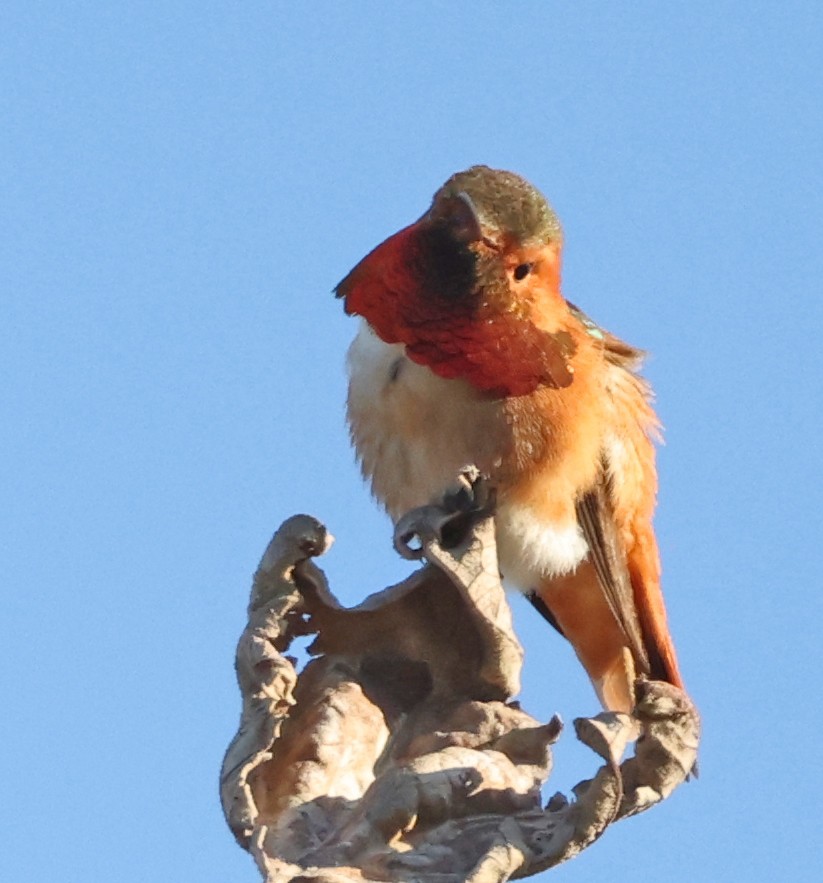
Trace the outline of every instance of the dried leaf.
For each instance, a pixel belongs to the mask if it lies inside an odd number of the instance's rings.
[[[498,577],[491,498],[475,471],[468,470],[443,504],[411,512],[398,526],[398,543],[408,551],[412,536],[421,544],[414,555],[428,562],[403,583],[372,595],[354,608],[341,607],[313,559],[327,549],[331,539],[322,524],[305,515],[289,519],[272,538],[254,578],[247,626],[237,646],[237,676],[243,700],[240,727],[226,754],[220,781],[225,816],[239,843],[253,854],[266,881],[425,881],[429,883],[489,883],[528,876],[572,858],[597,839],[613,820],[643,811],[668,796],[694,769],[700,721],[689,699],[675,687],[655,682],[642,683],[636,716],[604,714],[574,722],[577,734],[604,762],[593,778],[575,787],[572,801],[558,794],[543,809],[539,792],[551,770],[550,746],[560,734],[559,718],[542,725],[512,701],[519,688],[523,651],[512,630],[510,611]],[[316,657],[298,674],[286,653],[294,637],[315,633],[311,651]],[[622,761],[626,746],[639,733],[635,757]]]

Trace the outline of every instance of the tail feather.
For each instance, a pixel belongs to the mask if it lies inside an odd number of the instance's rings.
[[[674,646],[668,626],[664,602],[660,584],[660,566],[656,543],[650,526],[637,525],[636,530],[636,542],[627,554],[627,564],[634,592],[636,607],[650,666],[650,678],[657,680],[664,680],[682,689],[683,685]]]
[[[534,592],[540,603],[545,606],[556,626],[569,641],[587,673],[602,704],[608,710],[630,712],[634,706],[634,683],[639,673],[625,634],[618,623],[599,584],[594,566],[585,561],[571,574],[541,581]]]

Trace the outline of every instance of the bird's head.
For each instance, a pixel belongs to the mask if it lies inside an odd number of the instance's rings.
[[[514,173],[476,166],[452,176],[435,194],[431,207],[419,220],[389,238],[363,259],[335,289],[344,300],[346,312],[363,316],[386,343],[404,343],[408,356],[443,377],[461,378],[490,395],[525,395],[541,386],[564,387],[572,383],[574,342],[566,327],[568,308],[560,293],[561,226],[545,198],[527,181]]]

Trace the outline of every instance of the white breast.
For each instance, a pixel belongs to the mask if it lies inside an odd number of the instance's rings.
[[[386,345],[364,322],[347,355],[350,375],[348,414],[352,437],[365,476],[371,480],[373,490],[395,520],[413,508],[439,499],[465,465],[474,464],[485,473],[493,475],[498,468],[511,428],[499,403],[481,397],[467,382],[436,377],[430,370],[407,359],[403,345]],[[509,506],[502,499],[497,518],[499,554],[502,572],[523,590],[532,589],[540,577],[572,571],[589,551],[577,525],[557,527],[543,522],[525,506]]]
[[[500,455],[500,432],[494,428],[501,423],[499,405],[482,399],[465,381],[441,379],[428,369],[409,360],[402,345],[389,345],[380,340],[364,321],[349,351],[348,360],[350,375],[348,415],[352,436],[365,476],[371,480],[374,492],[394,518],[437,498],[452,484],[461,468],[474,462],[484,472],[493,469]]]

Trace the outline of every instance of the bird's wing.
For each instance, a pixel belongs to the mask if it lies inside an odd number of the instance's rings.
[[[660,581],[661,573],[657,543],[652,524],[657,492],[654,442],[660,435],[660,426],[651,403],[651,390],[647,383],[634,372],[643,354],[608,333],[604,333],[607,395],[612,412],[609,422],[610,429],[604,442],[603,501],[596,508],[600,515],[595,516],[606,536],[611,529],[623,555],[631,591],[629,595],[623,581],[616,592],[608,583],[614,580],[614,567],[610,565],[603,585],[606,593],[620,609],[619,619],[630,638],[636,638],[638,626],[647,667],[650,676],[682,687],[673,643],[669,632]],[[596,546],[598,541],[595,529],[592,534]],[[581,520],[584,531],[590,531]],[[602,527],[608,521],[610,528]]]
[[[634,658],[637,673],[649,674],[649,661],[645,648],[626,557],[615,521],[608,490],[605,468],[597,485],[576,503],[577,518],[590,550],[590,559],[600,585],[612,614],[617,621]]]
[[[682,686],[673,644],[668,628],[660,581],[660,562],[652,521],[657,492],[654,442],[660,437],[660,425],[652,406],[652,394],[648,383],[636,373],[646,354],[596,325],[580,308],[569,302],[569,309],[588,335],[602,344],[606,365],[606,395],[612,411],[608,423],[610,430],[604,441],[603,470],[598,484],[578,504],[578,519],[590,545],[594,565],[605,595],[628,640],[639,669],[645,669],[651,676]]]

